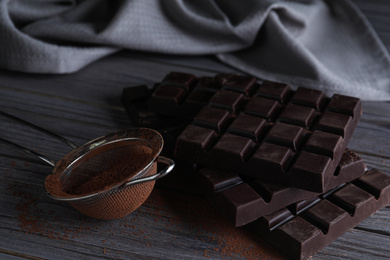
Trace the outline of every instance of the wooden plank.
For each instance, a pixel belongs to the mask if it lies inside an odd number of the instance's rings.
[[[383,111],[390,111],[390,103],[384,102],[377,104],[377,102],[363,102],[363,116],[357,127],[349,144],[350,148],[362,157],[370,168],[377,168],[389,174],[390,174],[390,141],[389,136],[390,124],[388,116],[384,115]]]
[[[361,230],[366,231],[372,233],[374,233],[388,237],[390,236],[390,223],[389,219],[390,211],[390,204],[380,210],[372,216],[369,218],[361,222],[356,228],[357,230]]]
[[[313,259],[388,259],[389,255],[389,240],[388,236],[379,235],[364,231],[355,229],[351,230],[353,231],[348,232],[342,236],[338,238],[338,239],[316,255]]]

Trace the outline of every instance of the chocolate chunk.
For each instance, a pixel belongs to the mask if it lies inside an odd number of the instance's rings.
[[[353,117],[354,115],[359,113],[360,105],[359,101],[354,98],[347,96],[336,94],[334,94],[328,106],[328,110],[338,113],[342,113]]]
[[[230,161],[228,160],[244,162],[249,155],[253,148],[255,143],[250,139],[243,137],[229,134],[225,134],[219,139],[217,144],[213,146],[209,152],[210,156],[213,160],[222,161]]]
[[[186,127],[186,132],[184,132],[180,135],[183,140],[185,140],[184,144],[183,145],[192,145],[190,146],[194,149],[191,153],[195,154],[197,153],[202,154],[204,150],[208,150],[210,148],[210,144],[212,144],[217,137],[217,133],[215,131],[205,128],[199,127],[194,125],[190,125]],[[178,143],[176,147],[177,149],[181,149],[180,145],[182,145],[182,144]],[[182,148],[185,149],[186,147]]]
[[[264,81],[259,88],[256,94],[256,95],[265,97],[271,99],[277,100],[279,103],[283,104],[287,102],[290,97],[292,93],[292,91],[290,87],[286,84],[273,82],[271,81]]]
[[[244,76],[242,75],[237,75],[233,74],[228,77],[228,78],[223,85],[224,88],[227,89],[243,93],[243,94],[250,95],[255,91],[258,86],[256,85],[257,81],[257,79],[253,77]]]
[[[323,181],[325,177],[329,179],[333,175],[333,171],[331,172],[332,166],[331,168],[332,161],[329,157],[303,151],[298,156],[294,164],[291,168],[289,178],[289,183],[293,186],[303,186],[307,187],[310,186],[310,190],[324,191]]]
[[[340,156],[337,154],[339,151],[338,147],[342,145],[343,140],[341,136],[325,132],[319,131],[313,131],[306,143],[304,149],[304,150],[312,153],[316,153],[322,155],[326,155],[326,156],[331,158],[332,159],[337,158]]]
[[[220,90],[213,95],[210,100],[210,105],[215,107],[219,107],[227,110],[231,112],[238,112],[242,105],[244,100],[244,96],[241,94],[233,91],[225,90]]]
[[[323,115],[319,121],[317,126],[316,127],[317,129],[325,132],[329,132],[337,134],[341,136],[345,139],[349,139],[350,137],[350,133],[355,126],[354,121],[353,123],[353,118],[347,115],[326,111]]]
[[[182,88],[170,85],[160,85],[154,92],[153,96],[156,98],[152,99],[156,102],[152,105],[157,106],[161,105],[156,101],[160,101],[162,105],[169,105],[169,107],[175,107],[183,102],[183,101],[187,94],[186,90]]]
[[[283,176],[274,173],[284,172],[289,164],[292,160],[294,154],[290,148],[269,143],[263,142],[255,152],[249,161],[248,165],[254,168],[257,167],[259,174],[253,174],[257,179],[257,175],[262,175],[260,179],[268,180],[279,183],[283,182]]]
[[[325,103],[326,99],[324,92],[317,90],[300,87],[299,87],[294,94],[291,99],[292,103],[314,108],[318,111],[322,109],[323,104]]]
[[[244,113],[260,117],[265,119],[269,121],[273,120],[278,114],[281,108],[281,105],[277,101],[258,96],[254,96],[251,100],[247,102],[244,109]]]
[[[303,128],[298,126],[276,122],[272,127],[268,133],[265,139],[265,142],[273,143],[288,147],[293,151],[297,151],[304,138],[307,133]]]
[[[197,88],[192,91],[187,97],[182,106],[183,106],[184,112],[185,110],[188,115],[196,115],[202,108],[208,104],[208,102],[214,94],[214,92],[209,90],[210,89],[205,89]]]
[[[297,125],[303,127],[307,129],[311,126],[314,120],[318,114],[313,108],[301,106],[300,105],[288,104],[283,111],[279,117],[278,120],[279,121],[291,124]]]
[[[194,125],[202,126],[203,127],[212,129],[218,132],[222,132],[226,130],[227,127],[230,122],[231,116],[229,112],[225,110],[216,108],[214,107],[206,107],[203,109],[195,116],[194,121]]]
[[[371,173],[365,175],[353,182],[353,184],[367,191],[371,194],[375,196],[376,199],[381,198],[379,197],[383,196],[382,192],[386,189],[387,186],[390,186],[390,178],[388,178],[386,174],[380,171],[376,170],[369,172]]]
[[[242,136],[247,137],[257,142],[264,136],[267,129],[268,124],[267,124],[266,120],[263,119],[258,117],[252,116],[245,114],[241,114],[237,116],[237,117],[229,127],[227,131],[229,133]]]
[[[347,212],[352,216],[356,214],[369,200],[375,200],[375,197],[373,196],[367,191],[356,186],[352,184],[348,184],[340,190],[330,195],[327,199],[331,201]]]
[[[312,207],[304,211],[301,216],[309,222],[313,224],[321,230],[323,234],[327,234],[328,232],[332,232],[332,228],[334,229],[336,225],[341,222],[345,222],[348,217],[348,213],[334,204],[327,200],[322,200],[321,202],[316,204]],[[346,223],[341,223],[344,224]]]

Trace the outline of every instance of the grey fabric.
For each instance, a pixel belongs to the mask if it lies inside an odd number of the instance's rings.
[[[294,86],[305,86],[325,90],[329,96],[334,92],[357,96],[365,100],[390,100],[390,55],[360,11],[348,0],[310,0],[288,1],[266,0],[130,0],[115,1],[93,0],[78,1],[72,0],[0,0],[0,67],[14,70],[37,73],[70,73],[78,70],[90,63],[122,49],[128,49],[176,55],[202,55],[207,54],[216,55],[222,62],[260,78],[289,83]]]

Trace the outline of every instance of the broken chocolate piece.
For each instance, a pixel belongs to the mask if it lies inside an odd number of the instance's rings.
[[[293,259],[308,259],[333,241],[384,206],[390,203],[390,176],[376,169],[368,170],[362,177],[334,191],[325,198],[318,199],[308,208],[297,213],[285,208],[263,217],[253,222],[250,226],[260,237],[288,256]]]
[[[199,170],[194,175],[196,186],[202,195],[206,197],[216,208],[236,226],[241,226],[249,223],[256,219],[294,203],[289,209],[296,213],[305,209],[322,198],[329,196],[329,193],[321,194],[292,187],[285,186],[252,178],[246,178],[228,171],[217,170],[209,167],[206,167]],[[332,177],[333,181],[328,192],[334,192],[333,189],[341,187],[337,180],[341,179],[349,182],[358,178],[364,174],[366,166],[362,159],[347,148],[338,166],[336,172]],[[259,171],[263,170],[260,167]]]

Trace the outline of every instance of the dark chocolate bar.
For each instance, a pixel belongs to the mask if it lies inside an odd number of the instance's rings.
[[[162,82],[150,91],[144,86],[125,88],[122,94],[122,101],[130,117],[138,126],[157,127],[167,141],[165,150],[173,151],[173,143],[192,117],[196,116],[192,125],[188,126],[179,139],[177,144],[176,158],[232,171],[265,180],[316,192],[323,192],[330,188],[330,179],[361,115],[361,104],[359,99],[335,94],[331,99],[326,97],[322,91],[299,88],[295,91],[285,84],[266,81],[261,83],[252,77],[230,74],[221,74],[214,77],[205,77],[197,78],[190,74],[173,72],[167,75]],[[171,129],[176,129],[173,135]]]
[[[187,126],[178,138],[176,145],[175,156],[180,159],[219,169],[233,171],[238,174],[254,177],[263,180],[317,192],[324,192],[328,187],[332,176],[359,120],[362,112],[360,99],[336,94],[329,98],[321,91],[304,88],[298,88],[295,92],[287,85],[268,82],[261,84],[249,77],[233,75],[225,76],[223,86],[215,92],[206,105],[195,116],[191,124]],[[180,103],[175,97],[175,108]],[[170,110],[174,110],[172,105],[168,112],[174,114]],[[160,111],[166,110],[161,106]]]
[[[262,216],[266,215],[296,202],[318,196],[320,194],[313,192],[292,187],[287,187],[282,185],[261,181],[257,179],[241,177],[233,173],[207,167],[199,170],[196,174],[195,182],[198,188],[204,196],[208,198],[215,207],[236,226],[242,226],[251,222]],[[343,183],[351,181],[363,175],[365,171],[366,166],[362,159],[347,148],[337,168],[334,178],[341,180],[333,181],[332,189],[337,187],[340,182]],[[297,203],[297,206],[304,207],[304,203]]]
[[[293,259],[308,259],[343,234],[374,213],[381,208],[390,203],[390,176],[376,169],[373,169],[368,171],[361,177],[332,192],[308,201],[300,202],[301,205],[293,207],[295,211],[290,208],[285,208],[263,217],[251,223],[249,227],[260,237],[285,254]]]

